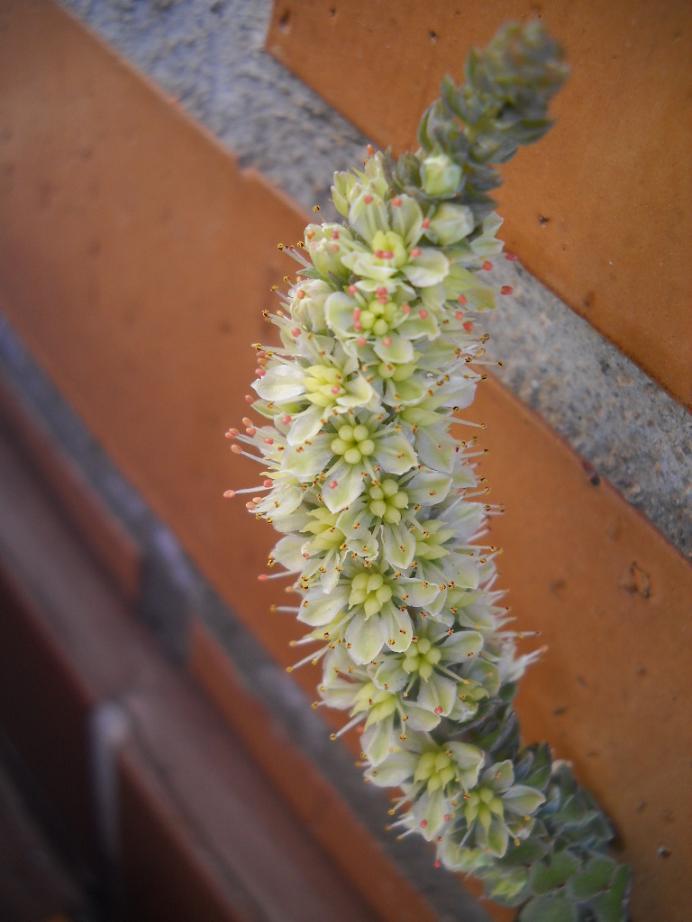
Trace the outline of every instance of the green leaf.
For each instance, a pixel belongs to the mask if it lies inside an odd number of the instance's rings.
[[[595,915],[597,922],[627,922],[627,907],[631,884],[631,869],[625,865],[620,865],[616,872],[610,889],[606,892],[598,895],[589,904]]]
[[[502,905],[513,906],[520,905],[526,898],[525,894],[527,881],[527,873],[525,869],[520,867],[516,867],[505,870],[498,870],[494,872],[491,878],[485,880],[486,895]]]
[[[428,125],[430,114],[430,107],[424,113],[419,124],[417,135],[420,145],[427,150],[431,149],[432,145],[428,130]]]
[[[524,907],[519,916],[519,922],[578,922],[578,910],[564,893],[549,893],[535,897]]]
[[[568,883],[567,887],[570,894],[574,899],[579,901],[589,899],[596,895],[600,892],[607,889],[611,881],[616,864],[612,859],[604,855],[598,855],[589,859],[581,871],[573,876]]]
[[[518,865],[530,865],[544,857],[548,848],[546,844],[539,840],[530,838],[511,848],[502,860],[502,864],[507,867]]]
[[[590,800],[582,790],[578,790],[575,794],[567,798],[558,812],[554,815],[554,820],[558,823],[562,825],[582,827],[586,826],[598,813],[594,808]]]
[[[536,894],[544,894],[565,884],[569,879],[579,868],[580,864],[579,859],[568,851],[562,851],[554,854],[547,859],[534,865],[530,878],[530,884],[532,891]]]
[[[527,748],[523,753],[516,767],[517,780],[530,786],[543,790],[550,779],[552,764],[551,752],[547,743],[541,743]]]

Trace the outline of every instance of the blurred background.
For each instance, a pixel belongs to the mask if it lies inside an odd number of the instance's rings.
[[[261,314],[290,265],[276,243],[297,241],[315,203],[328,215],[331,172],[360,163],[368,141],[399,150],[415,145],[415,125],[446,72],[461,80],[465,55],[507,20],[539,17],[566,48],[573,75],[554,105],[557,124],[543,141],[506,166],[499,198],[507,247],[519,260],[498,260],[493,279],[514,289],[491,322],[493,352],[506,363],[480,390],[473,417],[486,423],[484,472],[507,514],[492,527],[502,548],[501,577],[521,629],[539,629],[550,651],[525,679],[518,704],[526,740],[548,739],[598,797],[618,829],[617,850],[635,869],[634,919],[682,922],[690,917],[689,549],[690,248],[690,7],[686,2],[527,0],[294,0],[0,0],[0,918],[9,922],[100,920],[289,920],[293,922],[507,920],[467,883],[435,870],[424,842],[398,842],[385,831],[387,796],[361,783],[357,738],[328,742],[335,715],[311,709],[316,672],[285,673],[298,627],[268,609],[279,593],[256,580],[273,542],[271,530],[221,498],[225,488],[249,485],[252,474],[229,452],[222,433],[241,418],[254,363],[249,344],[267,335]]]

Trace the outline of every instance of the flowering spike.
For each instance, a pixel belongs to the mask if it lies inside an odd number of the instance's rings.
[[[450,431],[455,424],[484,430],[484,424],[456,418],[454,411],[470,405],[481,376],[474,367],[492,364],[483,347],[489,335],[476,329],[481,313],[494,307],[494,291],[481,277],[503,249],[488,190],[499,183],[493,167],[548,129],[547,104],[566,75],[559,50],[537,23],[503,29],[485,52],[471,54],[465,87],[444,81],[441,98],[425,113],[419,133],[420,151],[398,158],[371,151],[362,171],[335,174],[331,197],[343,223],[308,224],[304,236],[304,261],[272,321],[279,330],[280,347],[257,346],[255,395],[246,398],[263,422],[244,419],[245,434],[231,428],[232,451],[263,464],[262,487],[224,493],[253,492],[248,511],[271,522],[281,535],[268,562],[281,570],[258,575],[260,581],[289,577],[300,604],[271,609],[295,615],[308,631],[295,645],[322,645],[287,669],[321,661],[323,672],[316,703],[347,711],[349,718],[331,739],[357,728],[366,782],[402,789],[391,811],[399,837],[417,834],[436,845],[435,866],[473,873],[485,881],[487,892],[540,918],[540,899],[565,910],[565,918],[600,916],[586,883],[598,864],[598,901],[607,894],[608,918],[618,922],[626,918],[627,871],[608,857],[609,826],[565,763],[555,763],[546,744],[521,747],[511,701],[517,681],[540,652],[518,655],[514,643],[533,632],[505,630],[509,615],[495,586],[498,546],[480,544],[489,519],[505,510],[483,500],[490,490],[473,466],[484,451],[471,440],[456,442]]]

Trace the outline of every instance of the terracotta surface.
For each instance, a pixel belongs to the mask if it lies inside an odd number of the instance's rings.
[[[249,463],[238,464],[225,452],[222,430],[246,411],[242,397],[252,373],[252,354],[246,345],[264,335],[259,310],[268,304],[270,282],[290,266],[275,250],[276,241],[296,240],[304,218],[256,176],[239,173],[232,159],[145,83],[49,4],[4,2],[0,50],[3,87],[0,122],[5,170],[0,191],[0,287],[7,316],[122,470],[177,533],[197,563],[276,658],[285,663],[295,659],[285,642],[297,632],[291,620],[267,614],[268,603],[279,596],[278,584],[259,585],[253,580],[273,539],[268,528],[247,518],[243,506],[219,500],[224,487],[254,483]],[[689,707],[679,695],[688,667],[688,565],[607,486],[592,487],[580,461],[494,381],[480,395],[477,412],[488,422],[493,496],[510,506],[498,532],[507,553],[501,572],[522,627],[542,625],[552,652],[527,681],[521,710],[530,737],[551,737],[612,811],[638,875],[635,905],[639,921],[684,922],[689,902],[689,786],[682,777],[688,766]],[[657,858],[657,847],[669,848],[670,858]],[[312,677],[300,671],[296,679],[309,686]]]
[[[636,922],[685,922],[692,901],[691,860],[692,788],[691,782],[692,718],[689,693],[692,579],[688,564],[605,482],[599,479],[527,409],[497,385],[482,388],[470,418],[489,423],[481,442],[491,450],[482,467],[492,487],[492,500],[506,504],[506,516],[493,520],[491,539],[505,551],[499,562],[502,585],[510,588],[508,600],[520,628],[542,632],[535,645],[547,644],[548,651],[523,682],[518,704],[525,740],[548,739],[559,756],[573,761],[580,779],[591,788],[614,821],[623,846],[622,857],[633,864],[636,877],[634,908]],[[671,854],[660,858],[659,847]]]
[[[285,732],[244,685],[224,652],[208,629],[198,621],[194,621],[191,638],[190,665],[193,673],[277,787],[298,813],[307,828],[361,891],[364,897],[383,919],[395,919],[399,922],[434,922],[434,916],[421,896],[399,872],[352,813],[339,794],[299,750]],[[352,738],[351,750],[357,755],[357,740]]]
[[[688,168],[692,134],[689,101],[692,90],[692,9],[686,0],[615,0],[577,4],[570,0],[490,0],[480,3],[443,0],[386,2],[382,0],[277,0],[267,48],[377,142],[400,150],[415,144],[415,130],[424,107],[438,95],[439,81],[446,72],[459,80],[469,47],[485,45],[502,22],[538,16],[566,48],[574,74],[554,105],[559,124],[537,147],[524,151],[502,170],[506,183],[498,197],[506,222],[503,235],[529,269],[682,401],[692,399],[690,302],[692,285],[688,254],[692,230],[692,174]]]
[[[141,561],[138,547],[127,531],[113,515],[73,463],[61,450],[46,430],[26,407],[21,397],[0,372],[0,414],[11,428],[13,441],[17,444],[50,490],[53,500],[57,501],[67,518],[80,535],[94,557],[113,580],[127,601],[135,602],[139,594]]]
[[[168,663],[147,629],[126,616],[124,607],[2,433],[0,440],[0,709],[1,728],[21,756],[27,773],[45,793],[64,843],[79,833],[81,863],[100,871],[96,856],[101,855],[93,814],[97,812],[89,721],[101,704],[119,707],[125,727],[117,764],[120,779],[109,805],[116,809],[115,852],[122,855],[122,876],[128,895],[126,908],[112,906],[118,918],[173,922],[240,920],[247,922],[325,922],[375,921],[350,882],[344,879],[187,675]]]

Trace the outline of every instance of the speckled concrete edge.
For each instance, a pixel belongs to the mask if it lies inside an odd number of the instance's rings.
[[[62,0],[64,6],[80,17],[140,69],[147,73],[232,149],[242,164],[255,167],[306,208],[318,201],[326,205],[332,172],[361,161],[366,139],[311,90],[262,50],[271,8],[270,0]],[[597,475],[604,476],[684,554],[692,550],[692,520],[689,497],[692,424],[686,410],[617,349],[520,266],[501,261],[495,274],[496,281],[513,285],[518,297],[503,299],[502,309],[490,320],[492,354],[507,363],[499,378],[553,427],[591,465]]]
[[[249,692],[258,698],[299,748],[339,793],[365,828],[415,888],[423,895],[441,922],[490,922],[487,914],[450,874],[442,874],[433,867],[433,853],[418,836],[399,841],[385,830],[389,802],[384,791],[363,783],[362,774],[345,748],[330,741],[323,721],[311,707],[308,697],[270,656],[202,576],[173,534],[155,517],[137,491],[124,479],[109,457],[34,360],[0,314],[0,375],[16,390],[63,450],[77,465],[109,509],[135,539],[142,555],[142,582],[137,614],[155,631],[168,655],[179,664],[187,663],[191,620],[199,617],[222,646]]]

